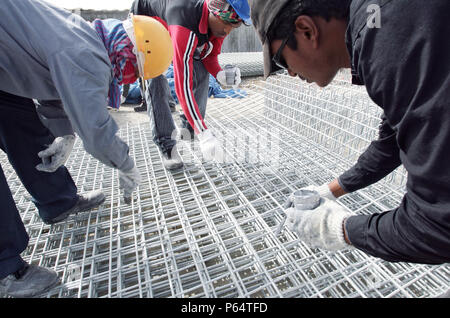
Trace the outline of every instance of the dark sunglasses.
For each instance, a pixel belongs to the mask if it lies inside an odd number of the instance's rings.
[[[287,70],[288,68],[287,64],[285,60],[282,55],[282,53],[287,43],[291,37],[292,33],[290,33],[287,38],[284,39],[276,54],[273,56],[272,60],[275,65],[282,69],[283,69]]]

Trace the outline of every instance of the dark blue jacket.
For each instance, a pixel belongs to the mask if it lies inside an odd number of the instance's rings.
[[[366,85],[369,96],[384,110],[385,117],[380,128],[380,138],[372,143],[355,166],[341,176],[338,181],[348,193],[360,189],[381,179],[402,164],[408,172],[407,193],[398,209],[379,214],[354,216],[347,219],[346,228],[350,241],[358,248],[372,255],[390,261],[399,261],[435,264],[450,262],[450,25],[448,18],[450,11],[450,0],[353,0],[350,9],[350,19],[347,34],[347,45],[351,56],[353,80],[355,84]],[[367,23],[371,17],[370,4],[376,4],[380,7],[381,27],[377,28]]]

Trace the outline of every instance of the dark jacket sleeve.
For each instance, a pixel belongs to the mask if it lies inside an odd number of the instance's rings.
[[[352,1],[351,16],[362,16],[360,25],[354,25],[350,22],[352,46],[351,56],[354,72],[365,85],[369,95],[375,103],[382,107],[390,125],[395,128],[398,147],[401,161],[408,173],[407,192],[400,206],[396,209],[379,214],[351,216],[345,223],[348,236],[353,245],[369,254],[389,261],[437,264],[450,262],[450,149],[449,145],[450,135],[450,44],[445,35],[450,34],[448,15],[450,11],[450,0],[433,0],[426,3],[420,0],[399,1],[371,0]],[[365,17],[367,5],[374,2],[380,5],[381,24],[380,28],[368,28]],[[358,4],[360,8],[358,12],[352,12]]]
[[[378,140],[372,142],[368,148],[359,158],[356,164],[350,169],[341,175],[338,179],[340,186],[348,193],[350,193],[366,187],[377,182],[389,174],[401,165],[399,150],[396,139],[396,133],[388,123],[386,118],[383,114],[379,130],[379,136]]]

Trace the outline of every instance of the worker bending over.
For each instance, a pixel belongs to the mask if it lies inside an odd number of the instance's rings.
[[[420,0],[401,1],[361,0],[253,0],[252,5],[252,21],[264,45],[265,76],[281,68],[287,69],[290,74],[323,87],[328,85],[341,68],[352,68],[353,84],[366,86],[369,96],[384,111],[378,140],[373,141],[354,166],[330,184],[314,188],[322,194],[323,204],[314,210],[298,213],[292,208],[287,210],[287,226],[298,233],[300,239],[311,247],[336,250],[354,247],[374,256],[393,262],[413,262],[429,264],[442,264],[450,261],[450,149],[450,48],[448,15],[450,4],[449,0],[436,0],[424,2]],[[391,173],[402,164],[408,172],[407,191],[399,207],[389,211],[367,215],[352,215],[334,201],[337,197],[371,185]]]
[[[110,37],[107,24],[97,23],[95,29],[81,18],[40,0],[3,0],[0,10],[0,147],[6,153],[11,164],[35,203],[44,222],[51,224],[63,221],[71,214],[91,209],[104,202],[104,195],[98,191],[80,196],[70,175],[63,165],[73,144],[73,130],[82,140],[86,151],[106,165],[119,170],[119,184],[127,199],[140,183],[140,174],[128,153],[130,148],[116,135],[118,127],[107,111],[106,106],[110,85],[137,74],[148,79],[153,55],[164,55],[168,57],[166,65],[154,65],[161,74],[169,66],[172,52],[168,33],[161,24],[147,17],[136,17],[128,23],[129,40],[124,34],[124,27],[117,25],[115,35]],[[26,249],[29,238],[16,206],[4,174],[0,167],[0,291],[10,296],[23,297],[34,296],[46,291],[59,283],[57,273],[49,269],[27,264],[19,255]],[[32,99],[42,100],[44,110],[38,115]],[[63,128],[54,124],[66,115],[71,125]],[[151,48],[157,35],[158,42],[170,44]],[[56,100],[61,100],[63,107],[62,111],[57,106],[62,104]],[[44,126],[40,118],[49,126]],[[54,105],[55,113],[51,111]]]
[[[208,97],[209,83],[209,74],[213,75],[222,85],[227,85],[226,74],[219,64],[218,59],[225,37],[234,29],[240,27],[243,23],[250,24],[250,14],[247,0],[135,0],[130,11],[135,14],[154,17],[163,23],[167,28],[171,36],[174,50],[174,57],[173,62],[174,68],[175,90],[184,114],[181,116],[182,128],[188,129],[193,136],[194,130],[200,141],[200,145],[203,155],[206,160],[216,159],[220,149],[220,145],[213,133],[206,125],[204,121]],[[169,104],[170,96],[169,84],[166,77],[162,75],[149,81],[149,92],[151,100],[151,105],[147,105],[153,128],[154,140],[163,154],[163,163],[167,169],[176,169],[182,167],[182,160],[176,148],[175,127]],[[235,68],[233,87],[239,85],[241,81],[241,74],[239,69]]]

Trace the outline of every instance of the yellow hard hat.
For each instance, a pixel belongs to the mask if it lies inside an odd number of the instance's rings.
[[[157,77],[167,70],[172,62],[173,56],[173,47],[169,33],[162,23],[148,16],[134,15],[130,15],[129,19],[123,23],[124,27],[134,46],[134,50],[137,58],[140,76],[146,80]]]

